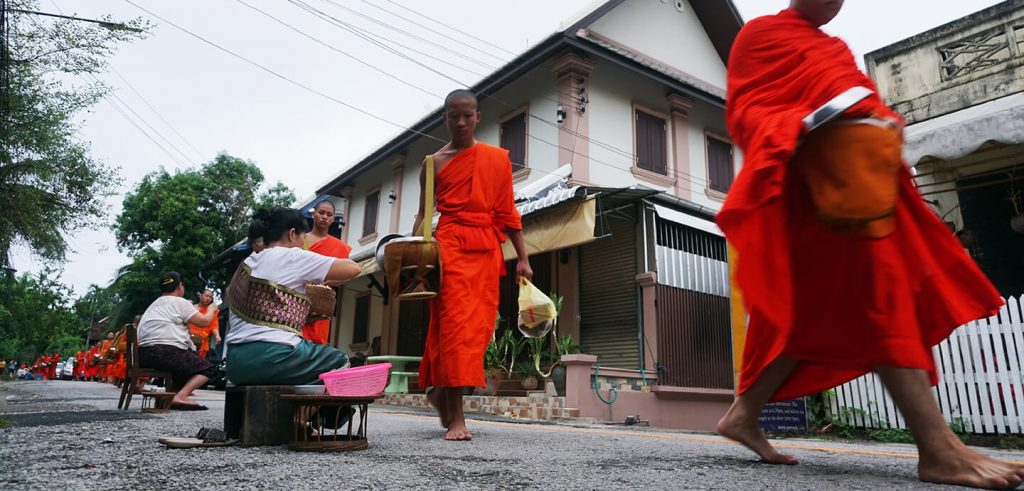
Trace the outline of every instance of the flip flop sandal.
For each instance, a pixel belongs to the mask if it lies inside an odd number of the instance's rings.
[[[235,444],[239,441],[235,439],[231,439],[221,442],[206,442],[201,439],[195,438],[161,437],[158,441],[169,448],[175,448],[179,449],[203,447],[219,447],[230,446]]]
[[[207,406],[196,404],[173,403],[169,406],[171,410],[187,411],[197,411],[208,410]]]
[[[228,440],[227,435],[225,431],[217,428],[212,428],[204,427],[200,429],[195,438],[200,439],[207,443],[212,442],[223,442]]]

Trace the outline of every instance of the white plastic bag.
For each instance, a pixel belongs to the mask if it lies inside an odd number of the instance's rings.
[[[537,288],[526,278],[521,278],[518,301],[519,306],[518,327],[524,336],[535,338],[543,337],[548,334],[553,326],[557,313],[554,302],[544,293]]]

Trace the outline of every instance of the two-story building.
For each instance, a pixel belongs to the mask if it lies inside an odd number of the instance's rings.
[[[905,156],[923,196],[961,240],[1004,297],[1024,295],[1024,0],[1009,0],[866,55],[866,64],[884,99],[906,119]]]

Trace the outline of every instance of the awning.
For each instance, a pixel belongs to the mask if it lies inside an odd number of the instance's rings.
[[[596,196],[592,195],[580,201],[565,202],[541,213],[529,215],[523,218],[524,240],[528,254],[534,254],[551,251],[583,244],[594,240],[596,205]],[[352,258],[359,264],[362,270],[358,278],[379,271],[374,256],[364,257],[365,253]],[[503,255],[506,260],[517,257],[510,241],[503,243]]]
[[[523,219],[524,237],[527,253],[531,255],[571,247],[589,242],[595,239],[594,232],[595,228],[596,196],[591,195],[582,201],[566,203],[548,212],[534,216],[528,216]],[[517,257],[515,251],[510,241],[506,241],[503,245],[503,256],[507,260]]]
[[[1024,93],[1017,93],[912,125],[906,128],[904,134],[904,156],[909,164],[915,165],[922,159],[926,157],[948,160],[959,158],[973,153],[987,142],[993,141],[1011,145],[1024,143]]]
[[[677,211],[667,207],[655,204],[652,204],[659,218],[673,222],[692,228],[713,234],[719,236],[725,236],[719,228],[715,222]]]

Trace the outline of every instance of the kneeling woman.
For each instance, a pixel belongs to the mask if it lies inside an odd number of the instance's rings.
[[[347,354],[328,346],[314,344],[302,338],[301,331],[310,309],[310,301],[305,292],[306,283],[342,284],[360,274],[360,267],[351,260],[323,256],[302,249],[307,226],[299,211],[288,208],[274,208],[257,212],[252,227],[262,234],[265,250],[248,257],[235,274],[227,290],[227,299],[230,310],[230,329],[227,335],[227,378],[236,385],[298,385],[318,383],[318,374],[349,366]]]

